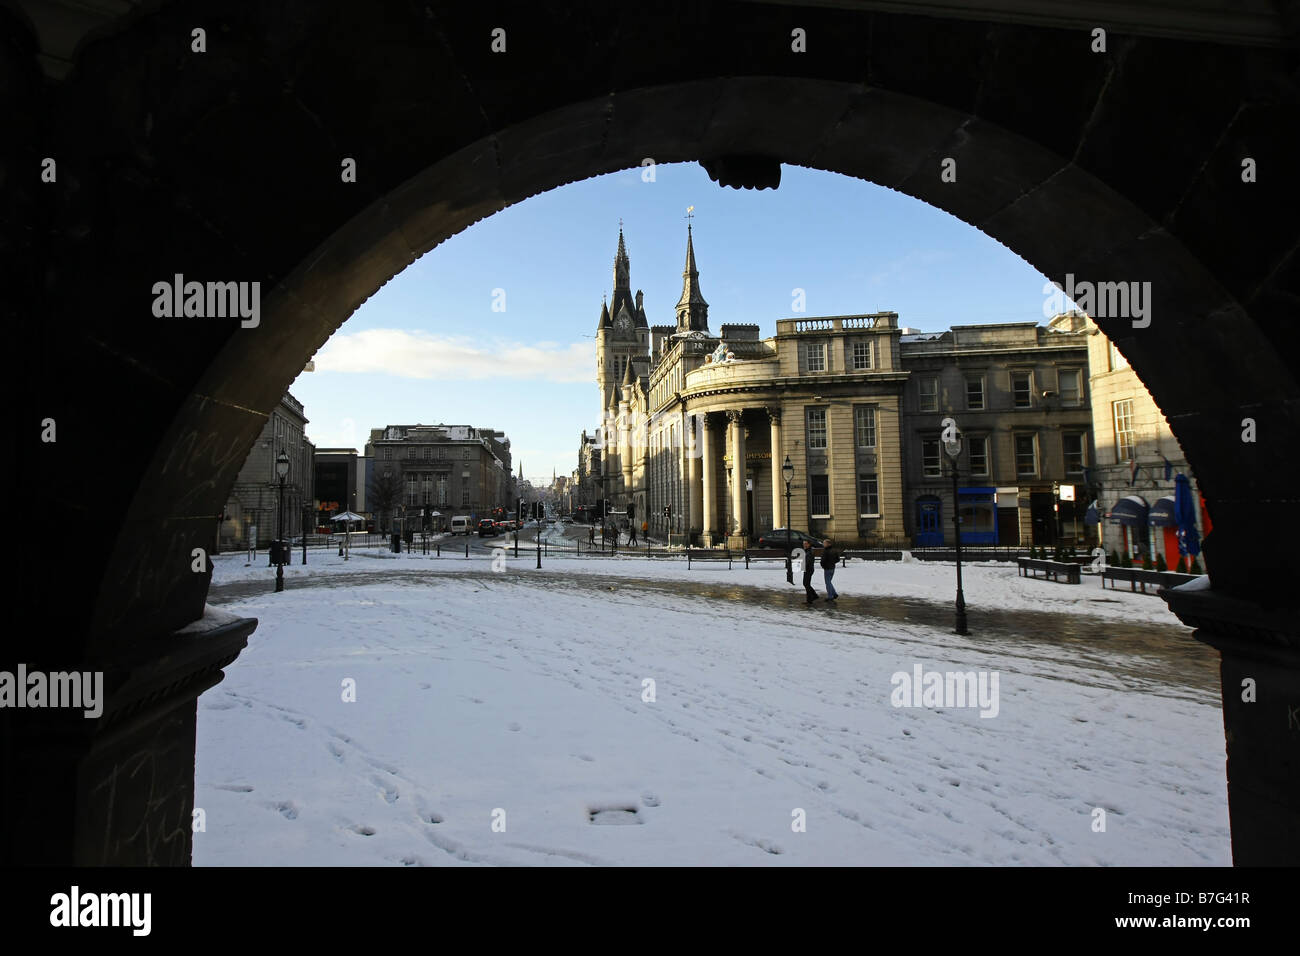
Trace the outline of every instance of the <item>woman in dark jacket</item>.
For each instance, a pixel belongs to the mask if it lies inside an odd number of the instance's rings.
[[[837,599],[838,595],[833,585],[832,579],[835,571],[836,565],[840,558],[840,552],[832,546],[832,541],[828,538],[823,541],[824,548],[821,557],[821,564],[824,574],[824,578],[828,601],[833,601]]]
[[[815,565],[812,541],[803,541],[803,584],[807,597],[806,603],[810,605],[815,601],[819,599],[819,595],[814,590],[811,583]]]

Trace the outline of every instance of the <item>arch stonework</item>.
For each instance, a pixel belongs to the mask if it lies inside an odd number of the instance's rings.
[[[726,175],[763,179],[771,162],[836,171],[904,192],[982,229],[1053,279],[1153,282],[1151,325],[1097,316],[1154,395],[1193,465],[1215,526],[1205,548],[1213,589],[1169,595],[1171,607],[1222,653],[1235,855],[1239,863],[1300,859],[1300,831],[1285,788],[1296,767],[1274,753],[1289,740],[1282,700],[1298,703],[1296,601],[1282,539],[1260,529],[1300,526],[1292,449],[1300,408],[1295,372],[1298,289],[1294,226],[1280,210],[1300,208],[1300,188],[1288,171],[1300,146],[1290,51],[1111,33],[1109,54],[1091,53],[1086,30],[740,2],[571,13],[522,9],[508,19],[506,54],[490,52],[492,18],[443,3],[359,16],[354,4],[268,2],[236,14],[211,3],[165,4],[115,23],[81,45],[64,80],[43,75],[35,32],[17,19],[6,36],[16,158],[4,169],[20,310],[19,479],[36,515],[56,516],[61,529],[93,529],[97,545],[86,561],[29,567],[21,587],[44,621],[17,641],[18,659],[105,672],[111,698],[102,729],[26,724],[3,756],[34,760],[61,796],[43,803],[34,789],[6,808],[10,857],[51,862],[188,863],[195,699],[238,653],[255,623],[200,628],[210,574],[191,571],[193,548],[211,548],[224,499],[264,419],[309,358],[364,300],[423,253],[505,206],[572,181],[643,164],[703,160]],[[261,321],[155,319],[151,287],[178,274],[203,281],[260,281]],[[111,810],[102,796],[138,761],[152,761],[167,797],[121,790]],[[1238,701],[1242,676],[1268,682],[1274,693],[1251,708]],[[809,54],[790,52],[791,16],[808,32]],[[207,24],[209,52],[189,53],[190,28]],[[45,417],[57,421],[57,444],[34,440]],[[44,156],[58,159],[57,182],[39,181]],[[357,183],[341,182],[343,159],[356,159]],[[1255,159],[1259,181],[1242,183],[1241,162]],[[1255,419],[1258,441],[1241,442],[1242,419]],[[956,183],[940,177],[942,160],[956,160]],[[160,824],[135,837],[150,815]]]

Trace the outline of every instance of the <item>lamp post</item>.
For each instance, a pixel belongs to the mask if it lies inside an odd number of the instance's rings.
[[[307,561],[307,534],[308,526],[311,520],[312,510],[309,505],[304,504],[303,514],[302,529],[303,553],[302,562],[305,567]]]
[[[282,592],[284,588],[283,566],[285,558],[284,525],[284,497],[285,483],[290,464],[287,454],[282,450],[276,459],[275,469],[279,479],[279,503],[277,563],[277,570],[275,592]]]
[[[953,484],[953,518],[955,537],[957,587],[955,607],[956,611],[955,632],[960,635],[968,634],[965,603],[962,580],[960,518],[957,460],[962,448],[962,437],[954,419],[944,418],[943,443],[951,465]]]
[[[787,455],[781,469],[781,473],[785,483],[785,526],[787,534],[787,545],[791,545],[790,532],[790,512],[791,484],[794,474],[794,467],[788,455]],[[793,577],[791,551],[787,547],[786,563],[787,583],[794,584]]]

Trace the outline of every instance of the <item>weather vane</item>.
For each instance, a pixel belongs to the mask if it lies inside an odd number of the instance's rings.
[[[687,207],[687,213],[685,217],[688,221],[693,218],[693,214],[694,206],[692,205]]]

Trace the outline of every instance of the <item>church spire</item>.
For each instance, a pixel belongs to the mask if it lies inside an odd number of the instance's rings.
[[[616,303],[620,291],[630,293],[630,261],[626,252],[621,219],[620,221],[618,246],[614,266],[614,290]]]
[[[598,325],[598,330],[609,328],[611,324],[609,310],[604,296],[602,296],[602,309]]]
[[[707,317],[708,306],[699,288],[699,274],[696,266],[691,225],[688,221],[688,237],[685,267],[683,273],[683,293],[677,305],[677,332],[696,331],[708,332]]]

